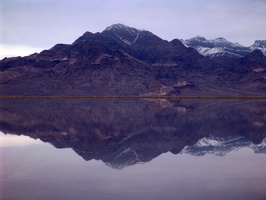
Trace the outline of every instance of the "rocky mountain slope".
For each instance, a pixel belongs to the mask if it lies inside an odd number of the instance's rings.
[[[235,96],[239,95],[260,96],[266,94],[266,88],[265,84],[266,78],[266,63],[264,55],[256,50],[244,57],[231,61],[215,61],[201,55],[194,49],[185,47],[180,40],[175,39],[169,42],[160,38],[149,31],[137,29],[120,24],[116,24],[107,28],[100,33],[94,33],[87,32],[71,44],[58,44],[48,50],[45,50],[38,54],[34,54],[24,57],[6,58],[0,61],[0,95],[50,95],[81,96],[85,95],[94,96],[116,96],[175,95],[205,96],[209,95],[218,96]]]
[[[254,44],[248,47],[243,46],[238,43],[233,43],[223,38],[217,38],[212,40],[208,40],[203,37],[199,36],[190,39],[184,40],[180,40],[182,41],[184,45],[195,48],[200,54],[204,56],[208,56],[213,59],[229,59],[238,58],[246,56],[255,50],[259,50],[263,52],[265,56],[266,54],[266,40],[256,40]]]

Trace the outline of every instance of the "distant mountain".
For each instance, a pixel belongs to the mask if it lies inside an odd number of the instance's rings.
[[[250,49],[253,50],[257,49],[262,51],[264,54],[265,56],[266,54],[266,40],[256,40],[254,44],[250,46]]]
[[[209,56],[210,58],[217,59],[240,58],[246,56],[256,49],[261,50],[266,56],[266,40],[256,40],[254,44],[249,47],[245,47],[241,45],[238,43],[233,43],[223,38],[217,38],[212,40],[208,40],[203,37],[197,36],[196,37],[189,39],[185,40],[181,40],[185,46],[196,48],[195,49],[202,55],[207,56]]]
[[[241,148],[250,148],[256,153],[266,153],[265,139],[266,135],[266,101],[260,101],[213,100],[205,101],[194,100],[168,101],[162,100],[110,99],[26,99],[0,99],[0,131],[6,134],[25,135],[50,143],[57,148],[71,148],[86,161],[94,159],[102,161],[112,168],[120,169],[140,163],[146,163],[164,153],[169,152],[174,154],[187,153],[197,156],[202,156],[206,154],[221,156]]]
[[[181,41],[176,39],[169,42],[160,38],[149,31],[137,29],[120,24],[113,24],[100,33],[85,33],[71,44],[57,44],[49,50],[23,57],[6,58],[0,61],[0,95],[52,95],[81,96],[85,95],[94,96],[136,96],[193,95],[204,96],[208,95],[219,96],[236,96],[240,95],[259,96],[266,94],[265,81],[266,66],[265,55],[257,53],[251,53],[230,61],[217,61],[201,55],[193,48],[186,48]],[[241,45],[233,44],[221,38],[211,41],[207,41],[203,38],[199,38],[193,42],[201,41],[209,48],[215,45],[221,47],[226,44],[226,48],[236,48],[246,50]],[[239,50],[232,50],[232,54]]]

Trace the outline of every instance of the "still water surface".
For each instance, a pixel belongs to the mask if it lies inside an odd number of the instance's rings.
[[[41,199],[181,199],[221,199],[262,200],[266,198],[266,101],[187,101],[113,100],[25,100],[1,100],[0,149],[0,200]]]

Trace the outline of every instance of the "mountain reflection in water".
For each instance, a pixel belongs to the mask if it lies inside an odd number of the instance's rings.
[[[223,156],[230,151],[249,146],[256,153],[266,153],[266,101],[208,100],[175,100],[143,99],[139,100],[131,99],[35,99],[1,99],[0,104],[0,131],[10,134],[19,135],[24,135],[50,143],[57,148],[70,148],[87,161],[92,159],[101,160],[107,165],[113,168],[120,169],[140,163],[145,163],[150,161],[163,153],[170,152],[174,154],[188,153],[197,156],[202,156],[206,154],[214,154],[218,156]]]

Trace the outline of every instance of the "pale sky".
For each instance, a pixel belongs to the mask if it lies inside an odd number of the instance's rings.
[[[27,136],[21,135],[16,135],[4,134],[4,133],[0,131],[0,148],[5,147],[11,147],[26,146],[36,144],[40,144],[44,143],[42,142],[38,139],[36,140]]]
[[[148,30],[152,32],[163,39],[169,40],[176,39],[188,39],[199,35],[209,39],[213,39],[219,37],[223,37],[232,42],[237,42],[245,46],[249,46],[253,44],[255,40],[266,40],[266,0],[0,0],[0,59],[5,56],[26,55],[46,49],[50,48],[58,43],[63,43],[70,44],[85,32],[89,31],[94,33],[103,31],[106,27],[116,23],[121,23],[131,27]]]

